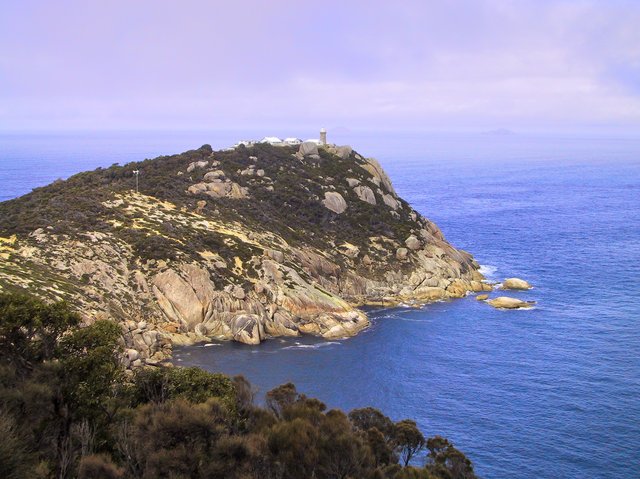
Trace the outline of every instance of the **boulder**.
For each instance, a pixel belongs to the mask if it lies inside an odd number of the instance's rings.
[[[446,288],[447,293],[450,297],[459,298],[464,297],[471,288],[469,282],[463,279],[455,278]]]
[[[352,259],[356,258],[359,254],[360,253],[360,249],[356,246],[349,243],[345,243],[341,245],[340,245],[338,249],[340,253]]]
[[[317,144],[313,142],[304,142],[300,145],[299,149],[298,154],[302,156],[309,156],[313,155],[317,156],[319,155],[318,148]]]
[[[535,302],[531,301],[523,301],[515,298],[507,297],[502,296],[486,302],[495,308],[502,309],[516,309],[531,308]]]
[[[340,193],[336,192],[325,192],[325,197],[322,203],[326,208],[338,214],[343,213],[347,208],[347,204],[345,200]]]
[[[185,324],[190,331],[199,323],[203,321],[203,306],[192,286],[176,272],[173,270],[167,270],[156,275],[153,279],[153,291],[160,307],[170,321]]]
[[[480,294],[476,296],[476,300],[479,301],[483,301],[488,299],[489,297],[489,295],[487,294]]]
[[[244,299],[245,297],[245,293],[242,287],[235,285],[232,292],[234,298],[239,299]]]
[[[509,290],[527,290],[533,288],[527,281],[517,278],[509,278],[504,280],[502,285],[502,289]]]
[[[231,183],[206,183],[207,190],[207,194],[215,198],[224,197],[231,192]]]
[[[351,146],[346,145],[344,146],[340,146],[336,148],[336,155],[343,159],[347,159],[351,154],[353,150]]]
[[[202,182],[190,186],[187,191],[192,194],[196,194],[203,193],[207,191],[207,184]]]
[[[360,184],[360,182],[358,179],[352,178],[347,178],[346,180],[350,188],[351,186],[352,188]]]
[[[396,258],[399,260],[404,260],[406,259],[408,255],[408,251],[407,248],[401,247],[396,250]]]
[[[225,177],[225,173],[221,170],[214,170],[216,171],[211,171],[206,173],[202,179],[206,182],[210,182],[216,179],[224,178]]]
[[[231,184],[231,189],[228,196],[233,199],[243,199],[248,198],[248,188],[244,187],[242,187],[238,184],[233,182]]]
[[[447,292],[443,288],[439,287],[424,286],[420,286],[413,291],[411,300],[412,299],[419,301],[435,301],[442,300],[447,298]]]
[[[376,200],[374,192],[367,186],[355,186],[354,191],[360,200],[364,201],[372,205],[376,205]]]
[[[189,164],[187,168],[187,172],[193,172],[195,169],[200,168],[204,168],[208,165],[208,161],[197,161]]]
[[[300,332],[290,313],[282,310],[276,310],[270,320],[265,323],[265,331],[269,334],[275,336],[299,336]]]
[[[385,204],[395,211],[396,210],[400,207],[400,203],[399,202],[395,197],[390,194],[384,194],[382,197]]]
[[[158,340],[158,332],[154,330],[151,331],[145,331],[142,333],[142,337],[145,344],[150,347],[155,346]]]
[[[396,195],[395,191],[389,178],[378,161],[372,158],[367,158],[365,164],[361,166],[382,184],[385,189],[394,196]]]
[[[268,249],[264,249],[264,254],[268,257],[279,263],[283,263],[284,261],[284,254],[282,251],[278,250]]]
[[[132,362],[138,359],[139,357],[139,353],[137,350],[133,349],[126,349],[125,354],[129,361]]]
[[[405,245],[410,249],[415,251],[421,249],[422,245],[421,241],[414,235],[410,235],[405,241]]]
[[[243,314],[234,318],[231,327],[233,338],[235,340],[247,344],[255,345],[261,343],[260,325],[258,316],[253,314]]]

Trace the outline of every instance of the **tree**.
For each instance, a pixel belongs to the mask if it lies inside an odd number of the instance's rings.
[[[266,405],[276,416],[281,417],[285,408],[292,405],[301,398],[297,391],[295,386],[291,383],[286,383],[273,389],[266,394]]]
[[[48,304],[31,296],[20,294],[1,293],[0,298],[0,360],[16,368],[18,374],[23,374],[33,369],[34,364],[39,363],[52,358],[59,340],[65,332],[79,323],[80,319],[78,315],[70,310],[69,306],[63,302]]]
[[[250,409],[253,405],[255,397],[255,393],[249,381],[242,375],[238,375],[233,377],[232,381],[235,389],[236,396],[238,409],[243,410]]]
[[[375,428],[383,434],[388,441],[393,436],[394,428],[394,424],[390,419],[377,409],[370,407],[364,407],[366,408],[354,409],[349,414],[349,418],[351,422],[355,427],[364,431]]]
[[[454,479],[476,479],[471,461],[460,451],[456,448],[445,438],[437,436],[428,439],[427,444],[429,462],[426,467],[435,474],[439,476]]]
[[[18,479],[29,476],[29,467],[33,461],[33,457],[29,452],[26,441],[19,433],[20,429],[15,422],[13,418],[4,412],[0,412],[0,477],[7,479]]]
[[[80,460],[78,468],[78,479],[121,479],[124,475],[124,471],[113,462],[110,457],[104,454],[97,455],[89,455],[85,456]]]
[[[203,469],[212,456],[214,446],[217,440],[227,432],[227,414],[225,408],[218,399],[212,398],[201,404],[193,404],[181,398],[158,404],[150,403],[135,410],[131,429],[119,437],[119,441],[127,441],[121,448],[126,449],[137,466],[129,470],[139,470],[142,477],[147,478],[172,477],[203,477]]]
[[[378,466],[392,464],[396,464],[398,461],[397,455],[395,455],[393,449],[382,433],[375,427],[366,430],[366,440],[374,460],[375,465]]]
[[[115,322],[101,321],[79,328],[78,318],[62,302],[51,305],[24,296],[0,295],[0,477],[103,478],[107,479],[130,478],[293,479],[305,477],[320,479],[476,479],[470,461],[447,440],[436,436],[428,441],[429,463],[422,469],[407,465],[426,444],[414,421],[406,420],[395,423],[375,408],[354,409],[348,416],[338,410],[326,411],[326,404],[298,392],[291,382],[266,393],[267,408],[254,405],[252,387],[243,377],[232,378],[194,368],[145,368],[127,376],[120,360],[121,330]],[[400,453],[404,467],[397,463]]]
[[[119,361],[119,348],[118,344],[121,334],[119,326],[111,321],[101,320],[89,326],[75,330],[62,337],[56,349],[57,362],[51,365],[57,378],[52,399],[54,414],[53,422],[57,429],[55,444],[57,464],[57,474],[60,478],[69,477],[77,456],[82,450],[82,443],[78,444],[72,433],[74,424],[79,425],[83,424],[91,430],[92,436],[97,428],[100,432],[100,441],[106,441],[107,427],[116,412],[109,407],[115,391],[123,375],[123,371]]]
[[[132,387],[132,405],[136,406],[150,402],[159,403],[172,399],[181,398],[193,403],[201,403],[213,397],[221,398],[229,408],[230,412],[235,410],[237,405],[236,390],[234,383],[230,378],[222,374],[208,372],[196,367],[186,368],[152,368],[140,369],[136,371]]]
[[[268,447],[274,462],[282,467],[283,479],[293,479],[317,477],[319,453],[318,443],[319,439],[319,432],[312,424],[301,418],[297,418],[291,421],[285,421],[275,424],[268,433]]]
[[[405,466],[407,466],[409,462],[415,454],[423,450],[426,444],[426,440],[414,421],[406,419],[396,423],[394,427],[394,439],[396,447]]]
[[[342,411],[332,410],[323,416],[319,429],[319,459],[320,471],[325,473],[325,477],[341,479],[349,477],[362,477],[363,466],[372,463],[371,453],[361,438],[352,432],[348,418]]]

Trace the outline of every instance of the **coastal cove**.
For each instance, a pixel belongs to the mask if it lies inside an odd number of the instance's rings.
[[[258,347],[228,342],[174,349],[174,364],[200,366],[211,371],[245,375],[259,389],[258,396],[282,382],[293,381],[300,391],[346,410],[367,405],[378,407],[395,420],[414,417],[426,435],[444,434],[470,457],[480,477],[504,479],[512,477],[532,478],[635,477],[640,467],[636,446],[640,443],[640,378],[638,314],[640,299],[638,288],[640,245],[638,197],[640,193],[640,144],[636,141],[474,136],[371,136],[351,134],[335,140],[378,158],[391,178],[397,191],[411,206],[437,224],[452,244],[472,253],[490,281],[515,276],[529,280],[535,288],[525,292],[509,292],[509,296],[538,302],[532,310],[500,311],[469,297],[418,308],[368,309],[371,326],[348,340],[325,340],[309,336],[269,339]],[[139,137],[129,135],[94,139],[39,138],[35,141],[3,137],[0,170],[3,185],[18,174],[16,159],[28,158],[33,173],[0,193],[5,200],[57,178],[90,168],[196,147],[208,141],[217,149],[232,143],[225,138],[214,141],[208,135]]]
[[[372,326],[349,340],[329,341],[310,337],[270,339],[259,346],[224,343],[175,349],[175,363],[246,376],[258,389],[258,397],[277,385],[292,380],[301,391],[324,400],[329,406],[347,410],[369,404],[387,412],[395,420],[412,416],[427,434],[446,434],[473,459],[478,475],[489,478],[569,478],[598,477],[633,478],[640,467],[635,447],[639,442],[640,393],[639,334],[637,324],[640,296],[636,288],[622,288],[614,285],[634,284],[638,277],[638,263],[628,259],[640,257],[640,214],[637,207],[640,178],[639,165],[620,162],[606,162],[576,160],[551,164],[526,158],[514,163],[495,165],[495,158],[482,157],[490,166],[478,167],[478,163],[425,164],[417,158],[382,159],[399,192],[419,211],[438,224],[452,243],[473,253],[490,281],[517,275],[532,282],[534,289],[524,292],[508,292],[510,296],[538,302],[532,310],[500,311],[475,300],[474,296],[412,308],[368,309]],[[594,447],[601,440],[609,447]]]

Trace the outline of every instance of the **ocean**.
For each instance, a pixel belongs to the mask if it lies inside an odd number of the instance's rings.
[[[346,410],[371,404],[396,420],[413,417],[426,435],[443,434],[470,457],[479,475],[486,478],[640,478],[640,139],[572,136],[344,132],[331,136],[330,141],[352,144],[360,153],[380,159],[400,195],[439,226],[452,244],[473,253],[490,280],[516,276],[532,282],[533,290],[508,294],[538,302],[532,310],[498,311],[471,297],[414,308],[369,309],[372,327],[355,337],[337,342],[308,337],[269,340],[258,346],[218,343],[175,349],[175,362],[230,374],[243,374],[255,385],[259,400],[268,389],[291,380],[301,392]],[[239,139],[297,132],[267,132],[0,134],[0,201],[13,198],[51,181],[87,169],[178,152],[209,143],[216,149],[230,145]]]

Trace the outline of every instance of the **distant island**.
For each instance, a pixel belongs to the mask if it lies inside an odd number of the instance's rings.
[[[90,323],[101,318],[114,319],[121,325],[126,343],[125,360],[128,367],[156,364],[170,357],[172,345],[224,338],[254,345],[269,337],[311,334],[329,338],[349,337],[370,324],[360,305],[421,304],[491,290],[471,255],[450,245],[437,227],[397,195],[389,178],[375,159],[365,157],[348,146],[327,145],[325,134],[317,141],[292,145],[269,139],[214,152],[208,145],[184,153],[81,173],[0,205],[0,290],[7,292],[31,292],[49,301],[66,300]]]

